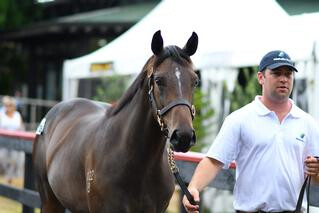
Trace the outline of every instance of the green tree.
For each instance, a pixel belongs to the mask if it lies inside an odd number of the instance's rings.
[[[24,74],[26,70],[25,63],[26,59],[20,44],[17,42],[7,40],[3,38],[1,39],[0,46],[0,94],[8,94],[13,93],[12,89],[18,89],[11,85],[19,85],[23,78]],[[41,10],[40,5],[36,4],[34,0],[0,0],[0,32],[2,35],[6,35],[6,33],[11,31],[16,30],[28,24],[37,19],[41,16]]]
[[[196,137],[197,141],[195,146],[193,146],[191,150],[194,151],[201,152],[201,151],[205,146],[204,139],[210,134],[209,130],[211,125],[212,125],[211,119],[214,114],[214,110],[211,104],[211,102],[209,94],[202,91],[201,88],[196,88],[194,95],[194,103],[196,110],[196,115],[193,122],[193,125],[196,132]]]
[[[234,90],[230,95],[229,93],[231,103],[230,110],[230,112],[232,112],[247,104],[251,102],[257,94],[261,94],[261,88],[257,80],[256,76],[258,71],[258,67],[248,67],[246,68],[241,68],[239,72],[238,79],[235,85]]]
[[[92,98],[95,100],[99,101],[112,103],[117,101],[120,98],[127,88],[129,80],[129,76],[115,75],[111,75],[113,76],[106,77],[101,79],[101,83],[96,89],[96,95]]]
[[[42,14],[40,5],[35,3],[37,2],[33,0],[1,0],[0,3],[0,28],[2,31],[7,30],[13,30],[27,25],[34,21],[39,19],[40,18]]]

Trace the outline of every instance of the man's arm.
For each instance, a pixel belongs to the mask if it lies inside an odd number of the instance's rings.
[[[199,196],[199,192],[203,190],[217,175],[221,169],[223,165],[222,163],[212,158],[206,157],[201,160],[201,161],[198,165],[195,171],[191,181],[188,187],[188,188],[190,192],[193,196],[195,201],[199,203],[200,198]],[[184,206],[188,213],[198,213],[199,207],[198,205],[194,205],[190,204],[186,197],[187,196],[184,196],[183,201]]]

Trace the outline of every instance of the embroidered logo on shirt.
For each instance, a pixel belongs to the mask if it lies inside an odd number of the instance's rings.
[[[305,142],[305,134],[303,133],[301,133],[300,136],[296,137],[296,139],[302,142]]]

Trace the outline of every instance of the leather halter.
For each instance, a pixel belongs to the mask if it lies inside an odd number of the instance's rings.
[[[195,111],[195,106],[185,99],[177,99],[171,102],[165,106],[161,109],[158,109],[155,100],[153,92],[153,88],[154,76],[155,75],[151,74],[148,79],[148,94],[151,106],[156,115],[157,121],[158,122],[162,132],[163,132],[165,137],[169,138],[167,126],[165,124],[163,120],[163,117],[168,111],[176,106],[180,105],[184,105],[188,107],[190,111],[192,118],[193,119],[194,119],[196,110]],[[190,193],[182,179],[176,166],[174,159],[174,154],[173,149],[169,148],[168,160],[170,167],[171,170],[174,175],[176,180],[184,193],[191,204],[195,205],[199,205],[199,203],[195,201],[193,197]]]
[[[148,94],[151,106],[156,115],[157,121],[159,124],[161,128],[161,130],[167,138],[169,137],[168,134],[168,130],[163,120],[163,116],[170,110],[175,107],[179,105],[184,105],[188,107],[190,111],[192,118],[193,119],[194,119],[196,110],[195,111],[195,106],[185,99],[176,99],[169,103],[161,109],[158,109],[154,96],[153,91],[154,86],[153,85],[154,80],[154,76],[152,73],[148,79]]]

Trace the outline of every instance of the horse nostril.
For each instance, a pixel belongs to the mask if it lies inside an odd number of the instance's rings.
[[[190,147],[191,146],[195,145],[196,141],[196,135],[194,129],[192,132],[192,138],[190,143]]]
[[[177,130],[175,130],[172,134],[170,138],[170,142],[174,147],[178,145],[179,139],[178,141]]]
[[[175,130],[171,136],[170,141],[170,142],[173,146],[175,151],[180,151],[184,152],[188,151],[190,147],[194,145],[196,140],[196,136],[194,130],[190,131]]]

